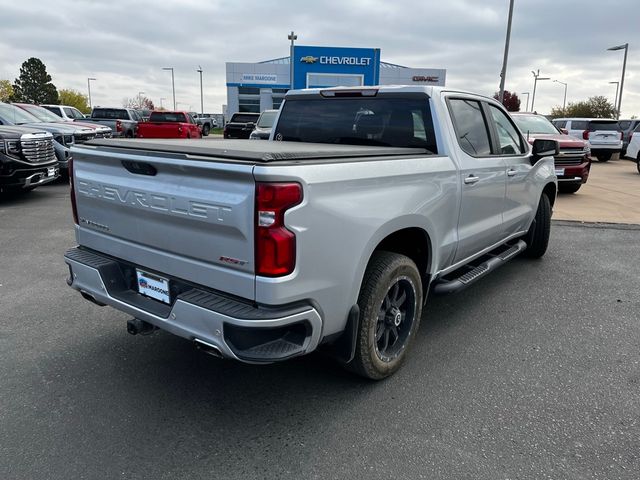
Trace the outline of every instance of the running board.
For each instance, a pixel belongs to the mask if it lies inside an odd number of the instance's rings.
[[[490,253],[479,259],[483,261],[477,265],[468,265],[462,268],[468,270],[457,277],[446,279],[462,270],[459,269],[436,282],[433,288],[433,293],[439,295],[455,293],[462,290],[489,273],[495,270],[525,250],[527,246],[523,240],[520,240],[512,246],[506,245],[501,247],[503,250],[498,253]]]

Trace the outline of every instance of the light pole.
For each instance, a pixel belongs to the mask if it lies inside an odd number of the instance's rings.
[[[624,50],[624,55],[622,72],[618,97],[617,113],[618,120],[621,112],[621,103],[623,91],[625,74],[626,68],[628,48],[628,43],[624,43],[626,44],[611,47],[606,50],[611,51]]]
[[[558,80],[553,80],[553,82],[558,83],[564,85],[564,91],[563,110],[563,114],[566,107],[567,88],[568,84],[569,83],[562,82]]]
[[[140,96],[146,92],[141,91],[139,92],[138,93],[138,104],[140,109],[142,109],[142,97]]]
[[[167,100],[166,99],[165,97],[160,97],[160,109],[163,109],[163,100]]]
[[[540,73],[539,68],[537,72],[533,71],[532,72],[532,73],[534,77],[534,86],[532,95],[531,106],[531,112],[535,111],[534,108],[535,96],[536,92],[537,82],[541,80],[548,80],[551,78],[547,77],[539,77]]]
[[[618,91],[620,82],[618,81],[610,81],[609,84],[615,84],[616,86],[616,92],[614,100],[614,106],[617,110],[618,95]],[[618,117],[619,119],[619,114]]]
[[[171,70],[172,87],[173,105],[173,109],[176,110],[175,92],[174,73],[174,68],[172,67],[164,67],[161,69],[166,70]]]
[[[528,92],[523,92],[522,95],[526,95],[527,96],[526,107],[525,111],[528,112],[529,110],[529,99],[530,93]]]
[[[92,108],[91,90],[90,86],[90,82],[96,80],[96,78],[89,77],[88,79],[87,77],[88,93],[89,107]]]
[[[290,89],[293,89],[294,85],[294,60],[293,56],[294,52],[294,43],[296,39],[297,41],[297,35],[295,35],[294,31],[291,31],[289,35],[288,34],[288,38],[290,41]]]
[[[504,52],[503,62],[502,69],[500,74],[501,80],[500,79],[499,97],[499,101],[502,105],[503,102],[505,82],[506,78],[507,65],[511,31],[514,0],[510,0],[508,19],[507,29]]]
[[[201,100],[201,112],[202,116],[204,114],[203,101],[203,86],[202,75],[203,71],[201,66],[198,66],[198,68],[197,73],[198,71],[200,76],[200,80]]]

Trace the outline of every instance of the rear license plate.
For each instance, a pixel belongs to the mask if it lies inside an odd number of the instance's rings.
[[[565,169],[563,168],[556,168],[555,171],[556,176],[563,176],[565,171]]]
[[[169,280],[160,276],[137,269],[136,270],[138,289],[139,293],[167,304],[171,304],[169,289]]]

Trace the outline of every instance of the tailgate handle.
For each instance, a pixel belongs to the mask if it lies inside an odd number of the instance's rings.
[[[121,163],[130,173],[142,175],[155,176],[157,173],[157,169],[152,165],[147,163],[141,162],[127,161],[123,160]]]

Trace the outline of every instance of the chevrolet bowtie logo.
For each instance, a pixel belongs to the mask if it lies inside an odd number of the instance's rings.
[[[312,64],[317,62],[318,61],[318,57],[308,56],[303,56],[305,57],[301,57],[300,60],[303,63]]]

